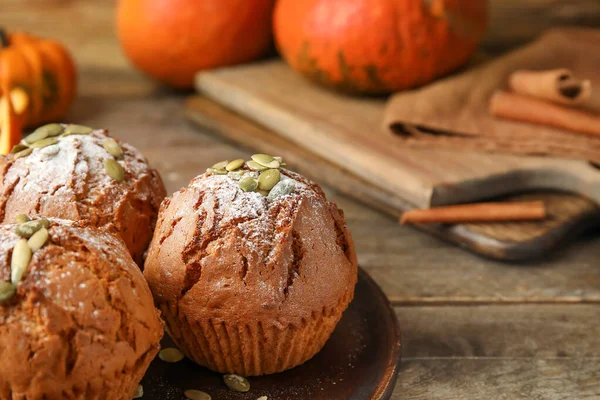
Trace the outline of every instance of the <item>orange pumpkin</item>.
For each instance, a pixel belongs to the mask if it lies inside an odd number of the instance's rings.
[[[252,61],[266,54],[272,44],[272,16],[274,0],[119,0],[117,12],[117,28],[120,41],[126,54],[136,67],[158,80],[176,88],[192,88],[195,73],[200,70]]]
[[[422,85],[451,72],[465,63],[476,49],[485,29],[487,13],[487,1],[474,0],[279,0],[275,8],[274,23],[274,32],[276,44],[281,54],[292,67],[304,75],[321,84],[345,91],[372,94],[382,94]]]
[[[8,34],[0,28],[0,128],[7,124],[13,128],[2,128],[2,138],[0,138],[0,153],[6,154],[5,144],[17,142],[21,139],[11,136],[9,141],[4,134],[15,135],[15,126],[21,125],[30,127],[59,120],[65,116],[75,97],[76,91],[76,73],[74,64],[67,50],[56,41],[46,40],[21,32]],[[19,120],[13,122],[5,121],[8,117]],[[8,99],[12,99],[11,104],[7,104]]]

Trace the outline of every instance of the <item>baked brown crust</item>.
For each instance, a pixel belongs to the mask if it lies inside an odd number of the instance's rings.
[[[115,182],[105,171],[104,160],[112,157],[101,145],[109,136],[106,130],[96,130],[88,135],[73,135],[61,138],[57,145],[35,150],[28,156],[15,159],[13,155],[0,156],[0,222],[13,222],[16,215],[22,213],[32,216],[54,217],[76,221],[84,220],[96,226],[115,230],[125,242],[134,260],[141,266],[144,254],[151,239],[161,201],[167,195],[159,173],[150,167],[141,153],[132,146],[118,141],[124,152],[124,158],[119,163],[127,173],[124,182]],[[54,146],[58,146],[58,153],[52,154]]]
[[[76,399],[131,399],[145,371],[158,350],[163,328],[158,312],[154,307],[151,294],[141,272],[128,254],[123,242],[107,230],[90,227],[82,227],[81,223],[51,219],[48,243],[35,253],[15,296],[0,307],[0,398],[4,400],[19,399],[33,400]],[[0,281],[10,281],[10,260],[12,249],[19,238],[14,232],[15,224],[0,226]]]
[[[301,329],[322,316],[335,316],[327,326],[325,341],[352,297],[357,278],[357,264],[355,250],[342,213],[333,203],[328,202],[320,187],[297,174],[282,168],[281,175],[296,180],[296,189],[289,195],[268,199],[255,192],[243,192],[237,182],[225,175],[200,175],[188,186],[163,201],[156,230],[148,252],[144,274],[148,281],[158,306],[162,309],[173,337],[184,352],[198,362],[218,370],[256,375],[267,372],[261,367],[241,371],[225,361],[222,368],[199,353],[208,353],[192,349],[202,334],[194,333],[196,338],[185,340],[179,319],[191,326],[225,325],[236,328],[254,325],[258,322],[263,330]],[[299,356],[298,362],[306,361]]]

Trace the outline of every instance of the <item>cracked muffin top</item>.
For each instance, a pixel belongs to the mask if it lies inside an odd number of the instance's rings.
[[[327,200],[321,188],[300,175],[283,168],[282,159],[256,154],[251,161],[237,160],[219,163],[191,181],[189,185],[163,201],[156,230],[149,249],[144,273],[159,306],[178,307],[192,322],[213,319],[242,324],[253,320],[266,321],[276,326],[301,325],[315,312],[336,307],[341,300],[352,296],[357,277],[357,264],[354,246],[341,210]]]
[[[81,399],[98,398],[131,399],[148,365],[158,351],[163,329],[148,286],[141,272],[129,255],[124,244],[119,238],[103,228],[84,227],[82,223],[57,219],[27,221],[27,217],[20,215],[20,224],[8,224],[0,226],[0,360],[0,399]]]
[[[160,203],[166,195],[164,186],[157,171],[151,168],[141,153],[132,146],[109,137],[106,130],[95,130],[79,125],[50,124],[39,128],[17,145],[9,156],[0,156],[0,221],[12,222],[17,214],[40,215],[78,221],[86,221],[95,226],[113,229],[121,236],[135,261],[141,265],[144,253],[151,239]]]

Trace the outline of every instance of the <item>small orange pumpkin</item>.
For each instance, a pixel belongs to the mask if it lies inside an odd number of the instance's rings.
[[[476,0],[277,0],[274,17],[274,33],[277,46],[281,54],[294,69],[318,83],[344,91],[358,93],[381,94],[423,85],[458,68],[466,62],[475,50],[484,33],[487,14],[487,1]]]
[[[0,28],[0,127],[11,126],[11,129],[2,128],[2,136],[6,134],[12,135],[9,140],[5,137],[0,137],[0,153],[5,154],[11,149],[4,146],[10,143],[14,143],[20,141],[20,129],[15,129],[16,126],[30,127],[59,120],[65,116],[75,97],[76,91],[76,72],[74,64],[67,50],[59,43],[55,41],[42,39],[22,32],[7,33]],[[9,118],[17,118],[18,121],[4,121]],[[6,104],[9,98],[12,104]],[[19,137],[13,137],[16,131]]]

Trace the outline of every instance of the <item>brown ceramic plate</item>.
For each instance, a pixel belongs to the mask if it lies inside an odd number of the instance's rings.
[[[401,350],[399,327],[394,311],[379,287],[364,271],[360,270],[354,299],[322,351],[303,365],[282,373],[266,376],[249,378],[252,387],[248,393],[234,393],[223,384],[222,375],[196,365],[188,360],[169,365],[156,357],[142,382],[144,390],[143,400],[184,400],[183,391],[189,389],[201,390],[211,395],[213,400],[254,400],[264,395],[270,400],[382,400],[390,398],[397,376]],[[167,336],[163,341],[163,348],[174,346]]]

